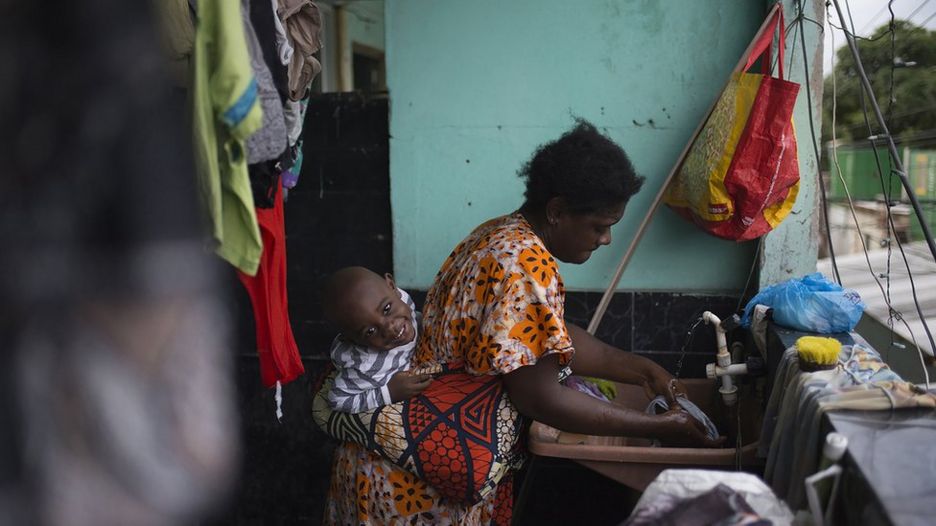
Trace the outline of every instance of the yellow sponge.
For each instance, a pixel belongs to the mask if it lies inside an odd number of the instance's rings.
[[[810,336],[803,336],[796,341],[796,346],[798,354],[800,370],[808,372],[827,369],[831,369],[836,366],[842,345],[839,341],[833,338]]]

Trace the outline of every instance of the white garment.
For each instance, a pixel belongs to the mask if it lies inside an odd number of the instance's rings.
[[[305,101],[294,101],[288,99],[283,106],[284,117],[287,130],[289,146],[293,146],[297,143],[302,133],[307,105]]]
[[[274,24],[276,35],[277,48],[280,61],[282,65],[288,65],[293,56],[294,51],[286,35],[285,29],[277,12],[278,4],[277,0],[271,0],[272,7],[274,14]]]
[[[289,62],[292,58],[293,51],[292,46],[286,38],[286,29],[283,25],[283,21],[279,17],[279,13],[276,12],[277,4],[277,0],[270,0],[270,3],[273,4],[273,27],[276,28],[276,49],[279,54],[280,62],[283,66],[288,66]]]
[[[392,376],[398,372],[407,370],[418,338],[417,314],[414,303],[406,292],[398,288],[401,299],[409,305],[412,311],[412,320],[414,331],[414,338],[408,343],[383,352],[379,352],[343,339],[340,335],[335,339],[330,350],[331,359],[338,370],[332,389],[328,392],[328,403],[333,410],[350,413],[358,413],[392,403],[387,385]]]

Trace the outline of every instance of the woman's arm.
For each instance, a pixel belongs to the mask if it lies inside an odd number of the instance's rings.
[[[702,426],[684,411],[671,411],[661,415],[649,415],[595,399],[558,383],[557,378],[561,368],[556,354],[541,358],[536,364],[521,367],[504,376],[504,383],[511,400],[521,414],[556,428],[571,432],[596,435],[657,438],[674,445],[691,445],[713,447],[720,443],[708,438]]]
[[[589,333],[584,329],[573,324],[566,323],[575,351],[571,366],[574,374],[602,378],[628,384],[643,386],[650,399],[658,395],[664,395],[672,406],[675,401],[675,396],[683,392],[680,386],[668,372],[659,365],[648,359],[630,352],[625,352],[603,342]]]

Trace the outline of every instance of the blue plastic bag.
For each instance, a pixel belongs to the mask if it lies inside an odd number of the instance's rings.
[[[773,320],[780,325],[807,332],[826,333],[850,332],[857,324],[863,313],[865,306],[857,292],[851,289],[845,289],[817,272],[798,279],[793,279],[770,286],[762,290],[750,300],[745,308],[742,325],[749,328],[754,307],[758,304],[769,306],[773,309]]]

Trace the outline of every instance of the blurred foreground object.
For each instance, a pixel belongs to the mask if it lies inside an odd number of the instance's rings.
[[[0,139],[4,146],[0,151],[0,339],[4,346],[0,363],[0,524],[173,524],[200,519],[222,497],[236,471],[237,444],[227,320],[216,292],[215,265],[203,248],[202,222],[198,216],[190,134],[184,115],[186,96],[171,87],[147,3],[115,1],[33,3],[0,1]]]

